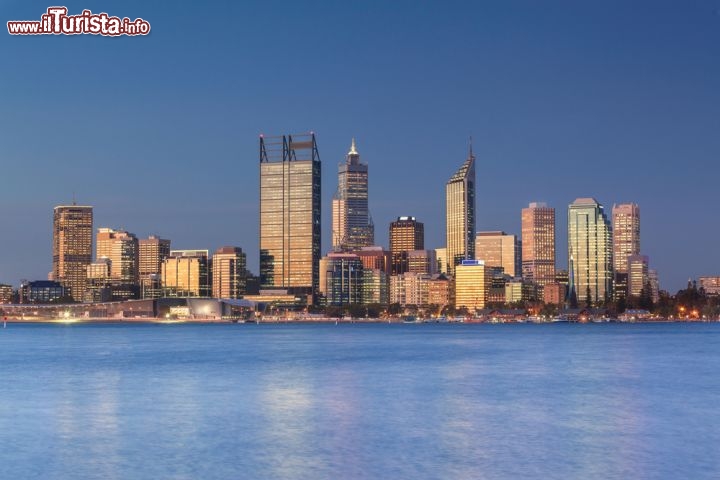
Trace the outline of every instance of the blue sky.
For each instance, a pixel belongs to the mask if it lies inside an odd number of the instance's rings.
[[[466,157],[468,136],[473,135],[477,163],[477,229],[520,233],[520,209],[531,201],[545,201],[558,210],[558,266],[566,267],[566,209],[576,197],[594,196],[610,210],[613,203],[637,201],[642,211],[642,249],[659,271],[662,287],[675,291],[691,276],[720,274],[719,224],[716,210],[720,151],[720,1],[572,1],[382,2],[202,2],[89,1],[64,3],[72,14],[87,10],[149,20],[153,29],[148,37],[51,36],[23,37],[0,33],[0,282],[16,284],[22,278],[44,278],[51,267],[52,206],[73,200],[95,206],[96,227],[126,228],[140,236],[156,233],[171,239],[176,248],[209,248],[235,244],[247,251],[250,268],[258,272],[258,135],[316,131],[323,168],[323,252],[329,248],[330,199],[337,185],[337,169],[354,135],[363,159],[370,165],[370,201],[378,242],[386,245],[388,223],[399,215],[413,215],[425,223],[427,247],[444,245],[444,183]],[[1,21],[39,19],[51,3],[0,0]]]

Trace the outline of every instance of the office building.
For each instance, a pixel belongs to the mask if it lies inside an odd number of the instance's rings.
[[[369,211],[368,202],[368,165],[360,161],[360,156],[356,148],[355,140],[353,137],[350,149],[346,157],[346,161],[339,166],[338,179],[338,188],[333,198],[332,207],[332,245],[334,251],[353,251],[368,246],[374,245],[374,228]]]
[[[703,276],[705,277],[700,277],[698,282],[699,288],[703,289],[706,295],[717,296],[715,295],[720,295],[720,276]]]
[[[629,269],[628,258],[632,255],[640,255],[640,210],[638,205],[633,203],[613,205],[612,214],[613,244],[613,263],[615,287],[615,298],[622,298],[629,294],[629,278],[628,280]]]
[[[138,252],[139,248],[138,240],[135,235],[126,231],[116,230],[109,228],[99,228],[96,239],[96,260],[107,259],[110,261],[110,278],[128,284],[137,284],[139,279],[139,270],[138,266],[139,258]]]
[[[491,282],[491,272],[481,260],[463,260],[460,264],[456,266],[455,279],[455,304],[456,308],[467,308],[472,314],[475,310],[485,308],[488,300],[489,290]]]
[[[592,198],[578,198],[568,208],[568,252],[570,269],[569,288],[570,295],[574,294],[579,304],[598,304],[611,300],[613,276],[612,249],[612,231],[610,222],[605,214],[603,206]]]
[[[305,295],[313,300],[319,289],[319,267],[321,243],[321,165],[314,133],[294,136],[260,137],[260,283],[262,289],[281,289],[297,295]]]
[[[486,267],[499,267],[503,269],[503,272],[511,277],[519,277],[521,274],[521,245],[517,236],[500,231],[484,231],[476,233],[475,240],[475,255],[478,260],[483,260]]]
[[[437,260],[435,250],[413,250],[407,252],[407,258],[408,272],[415,273],[420,273],[433,275],[433,274],[437,273]]]
[[[389,235],[389,245],[392,258],[392,267],[391,272],[394,276],[409,271],[408,258],[408,251],[419,250],[424,249],[424,224],[416,220],[415,217],[407,216],[402,216],[390,224]]]
[[[631,255],[626,258],[627,278],[627,295],[630,297],[641,297],[643,290],[647,285],[649,288],[649,272],[648,267],[649,261],[647,256],[643,255]],[[650,295],[651,291],[646,293]]]
[[[359,257],[365,270],[380,270],[384,272],[388,275],[391,273],[392,260],[391,252],[386,250],[381,246],[371,246],[367,247],[364,247],[359,250],[352,252]]]
[[[93,230],[93,206],[81,206],[74,204],[54,207],[53,228],[53,263],[52,278],[61,284],[74,301],[81,302],[84,296],[87,279],[87,268],[92,260]]]
[[[164,296],[173,297],[211,297],[210,267],[208,250],[171,250],[169,255],[163,263],[161,270],[162,287]]]
[[[555,209],[548,206],[544,203],[535,202],[522,209],[521,218],[522,254],[522,275],[524,279],[534,282],[541,286],[555,282],[555,266],[556,262],[555,255],[556,248],[555,241]]]
[[[547,304],[558,305],[558,306],[563,304],[565,300],[566,296],[566,286],[560,283],[546,283],[543,288],[543,301]]]
[[[212,294],[214,298],[233,299],[241,298],[245,293],[246,289],[246,256],[240,247],[226,246],[218,249],[214,253],[211,261],[212,279]]]
[[[359,257],[355,254],[338,252],[333,252],[322,258],[320,262],[320,274],[321,280],[320,291],[326,305],[343,307],[362,303],[363,283],[363,266]]]
[[[475,159],[471,146],[466,160],[446,184],[446,243],[448,267],[448,272],[453,276],[455,266],[463,260],[475,258],[475,244],[474,240],[475,228]]]
[[[436,248],[435,250],[437,265],[437,272],[443,274],[448,275],[448,266],[447,249],[444,247],[441,248]]]
[[[379,269],[371,269],[363,268],[362,287],[362,303],[366,305],[371,305],[375,304],[385,306],[389,305],[389,276],[386,271]]]

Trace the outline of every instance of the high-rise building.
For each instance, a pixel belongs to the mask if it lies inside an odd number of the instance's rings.
[[[629,272],[628,257],[632,255],[640,255],[640,210],[638,205],[633,203],[627,203],[614,205],[612,211],[613,245],[613,259],[615,298],[622,298],[629,294],[629,281],[628,276]]]
[[[334,251],[352,251],[374,244],[374,228],[368,206],[368,165],[360,162],[360,156],[356,148],[355,139],[353,138],[345,163],[339,166],[338,179],[338,188],[334,196],[332,206],[332,245]]]
[[[475,158],[470,147],[468,157],[460,168],[450,179],[446,185],[446,240],[448,271],[453,276],[455,267],[463,260],[475,258],[475,244],[474,240],[475,228]]]
[[[598,303],[611,300],[613,275],[612,266],[612,231],[610,222],[605,214],[603,206],[592,198],[578,198],[568,208],[568,250],[570,270],[569,274],[570,278],[569,295],[574,295],[578,303]]]
[[[162,265],[170,253],[171,241],[167,239],[163,239],[154,235],[150,235],[147,239],[139,239],[139,269],[141,298],[147,299],[154,298],[159,298],[162,294],[162,282],[161,277]]]
[[[521,274],[521,245],[519,240],[516,235],[508,234],[502,231],[484,231],[476,233],[475,240],[475,255],[478,260],[483,260],[486,267],[499,267],[503,268],[503,272],[511,277],[519,277]]]
[[[411,305],[422,306],[429,304],[429,286],[432,276],[427,274],[407,272],[399,275],[394,275],[390,277],[390,303],[396,303],[405,306]]]
[[[522,251],[522,275],[524,279],[534,282],[541,286],[555,282],[555,208],[548,207],[545,203],[533,202],[526,208],[522,209],[521,219]]]
[[[627,257],[626,261],[627,267],[627,294],[631,297],[640,297],[643,289],[649,282],[649,276],[648,265],[649,261],[647,256],[634,254]]]
[[[165,259],[169,256],[171,241],[167,239],[163,239],[151,234],[147,239],[139,239],[139,274],[141,278],[151,275],[159,275],[161,272],[161,266]]]
[[[87,279],[87,268],[92,260],[93,230],[93,206],[81,206],[73,205],[58,206],[54,208],[53,229],[53,266],[52,275],[53,279],[61,284],[74,300],[79,302],[83,301]]]
[[[215,251],[211,260],[212,266],[212,294],[214,298],[233,299],[241,298],[246,289],[246,256],[240,247],[224,246]]]
[[[284,289],[291,293],[316,296],[319,285],[319,267],[321,243],[321,165],[314,133],[304,135],[273,137],[260,137],[260,283],[262,289]]]
[[[698,279],[699,288],[703,289],[706,295],[716,296],[720,294],[720,276],[703,276]]]
[[[210,268],[208,250],[171,250],[169,255],[163,263],[161,276],[162,280],[162,286],[165,296],[180,297],[211,297]]]
[[[557,305],[561,305],[564,301],[566,296],[565,285],[558,283],[553,282],[549,283],[546,283],[543,288],[543,299],[544,303],[548,304]]]
[[[134,234],[121,230],[116,230],[109,228],[99,228],[97,233],[96,242],[96,260],[105,259],[110,260],[110,279],[128,284],[135,285],[139,282],[138,267],[139,257],[138,252],[139,248],[138,244],[138,240]]]
[[[455,283],[455,304],[456,308],[466,307],[471,313],[474,310],[485,308],[488,298],[491,281],[491,274],[490,269],[485,267],[484,262],[480,260],[463,260],[460,264],[456,266]]]
[[[389,235],[389,244],[392,257],[392,274],[396,275],[404,273],[409,270],[408,261],[408,251],[419,250],[424,249],[424,224],[409,216],[402,216],[390,224]]]
[[[660,297],[660,288],[658,272],[653,269],[648,269],[648,280],[650,284],[653,303],[658,304]]]
[[[320,292],[324,298],[326,305],[337,306],[345,306],[362,303],[363,283],[363,264],[357,255],[349,253],[333,252],[322,258],[320,262],[320,275],[321,279]]]
[[[380,305],[388,305],[389,301],[389,276],[386,271],[378,269],[371,269],[363,268],[362,289],[362,304],[369,305],[375,304]]]

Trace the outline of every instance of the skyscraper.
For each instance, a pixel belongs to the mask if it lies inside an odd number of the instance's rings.
[[[109,228],[99,228],[96,239],[96,260],[105,259],[110,260],[110,278],[128,284],[138,284],[139,277],[138,272],[139,255],[138,254],[138,240],[135,235],[126,231],[116,230]]]
[[[417,221],[415,217],[406,216],[402,216],[390,224],[389,235],[389,246],[392,258],[392,267],[391,271],[393,275],[401,274],[409,271],[408,258],[408,251],[419,250],[424,249],[424,224]]]
[[[150,235],[147,239],[139,239],[139,274],[141,278],[151,275],[159,275],[161,272],[161,266],[164,260],[169,256],[171,241],[166,239],[162,239],[154,235]]]
[[[611,225],[604,212],[604,208],[594,198],[578,198],[568,208],[568,250],[570,270],[570,295],[575,295],[579,303],[596,303],[611,300],[613,275],[612,270],[612,232]]]
[[[242,249],[238,247],[227,246],[219,248],[213,255],[212,260],[212,295],[216,298],[235,299],[240,298],[245,293],[246,283],[246,256]]]
[[[475,255],[475,244],[474,240],[475,228],[475,158],[472,151],[472,146],[470,146],[468,157],[460,168],[450,179],[446,185],[446,241],[448,268],[449,273],[454,275],[455,265],[466,259],[473,259]]]
[[[502,231],[488,231],[484,232],[477,232],[475,239],[475,255],[478,260],[483,260],[486,267],[502,267],[504,274],[514,277],[520,277],[521,255],[521,247],[519,239],[514,235],[508,234]]]
[[[353,138],[345,163],[339,166],[338,179],[338,188],[334,196],[332,206],[332,242],[333,250],[340,251],[350,251],[374,244],[374,227],[369,213],[368,202],[368,165],[360,162],[360,156],[356,149],[355,139]]]
[[[490,269],[485,267],[483,260],[464,260],[456,267],[455,288],[455,305],[457,308],[466,307],[471,313],[475,310],[484,308],[488,299],[491,277]]]
[[[644,288],[649,285],[649,272],[648,267],[649,261],[647,256],[637,254],[639,255],[630,255],[626,260],[628,270],[627,273],[627,293],[629,297],[640,297]],[[652,292],[647,292],[647,296],[651,296]]]
[[[629,272],[628,263],[628,257],[632,255],[640,255],[640,214],[639,205],[632,203],[614,205],[612,210],[613,230],[613,263],[615,279],[615,297],[620,298],[625,297],[628,292],[628,276]]]
[[[319,266],[321,243],[321,165],[314,133],[293,136],[260,137],[260,284],[263,289],[284,289],[292,293],[316,296],[319,285]]]
[[[83,302],[87,277],[87,267],[92,261],[93,227],[93,206],[79,206],[74,204],[54,207],[53,230],[53,279],[61,284],[69,293],[75,301]]]
[[[555,282],[555,209],[548,206],[544,203],[530,203],[527,208],[522,209],[521,220],[522,250],[522,274],[524,279],[534,282],[542,286]]]

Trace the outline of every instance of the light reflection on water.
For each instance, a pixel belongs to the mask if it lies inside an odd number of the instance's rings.
[[[716,412],[720,389],[716,372],[720,366],[720,325],[566,325],[562,326],[362,325],[327,326],[247,325],[11,325],[0,333],[0,478],[135,478],[715,478],[719,470],[720,418]]]

